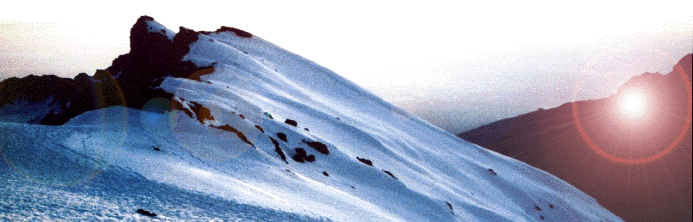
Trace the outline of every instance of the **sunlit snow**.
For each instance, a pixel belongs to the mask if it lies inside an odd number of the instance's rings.
[[[0,219],[11,220],[133,220],[145,217],[134,212],[141,208],[155,213],[160,220],[215,220],[288,221],[307,220],[372,221],[622,221],[591,198],[574,187],[543,171],[467,142],[397,108],[329,70],[257,37],[241,38],[230,31],[201,35],[184,58],[200,66],[213,66],[215,72],[201,76],[199,80],[167,77],[159,87],[174,95],[174,102],[180,102],[182,109],[160,110],[159,101],[153,101],[144,111],[117,106],[84,113],[62,126],[46,126],[12,123],[0,123],[3,157],[7,165],[0,168]],[[197,113],[185,113],[195,104],[205,108],[211,116],[204,119]],[[152,34],[173,35],[157,23],[151,21]],[[306,155],[296,160],[300,147]],[[278,149],[286,156],[286,161],[281,159]]]

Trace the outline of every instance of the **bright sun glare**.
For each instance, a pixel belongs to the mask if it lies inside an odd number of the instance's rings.
[[[628,119],[635,120],[640,118],[644,116],[647,112],[648,107],[646,95],[641,90],[633,89],[625,92],[622,95],[619,102],[619,110],[622,116]]]

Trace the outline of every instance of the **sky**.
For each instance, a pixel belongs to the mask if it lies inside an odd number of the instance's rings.
[[[498,120],[543,108],[550,108],[571,101],[606,97],[633,76],[648,72],[668,73],[680,58],[693,51],[693,15],[688,9],[693,8],[693,1],[652,1],[640,3],[625,1],[583,1],[567,2],[545,1],[341,1],[192,1],[186,4],[151,1],[124,1],[104,2],[82,1],[17,1],[4,4],[0,11],[0,79],[31,74],[54,74],[64,77],[73,77],[81,72],[93,74],[95,69],[106,69],[114,58],[129,51],[129,30],[140,15],[149,15],[175,32],[180,25],[196,30],[215,30],[222,25],[240,28],[332,70],[390,102],[452,133],[458,133]]]

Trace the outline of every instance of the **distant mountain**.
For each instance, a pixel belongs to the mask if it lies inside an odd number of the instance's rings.
[[[691,221],[691,113],[691,53],[680,60],[669,74],[647,73],[633,78],[624,84],[615,95],[605,99],[567,103],[552,109],[537,111],[495,122],[458,135],[473,143],[519,160],[546,171],[568,182],[597,199],[602,205],[627,221]],[[648,112],[644,116],[636,119],[625,118],[618,110],[627,96],[634,91],[647,95]]]
[[[48,76],[9,79],[0,83],[1,102],[0,107],[0,150],[5,164],[0,164],[0,220],[131,221],[157,219],[164,221],[326,221],[622,221],[592,198],[548,173],[469,143],[401,110],[327,69],[242,30],[224,27],[214,32],[198,32],[181,27],[176,34],[149,17],[143,15],[130,30],[131,52],[117,58],[109,68],[97,71],[93,77],[82,74],[71,80]]]

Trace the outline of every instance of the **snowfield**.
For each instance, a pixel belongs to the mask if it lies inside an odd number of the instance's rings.
[[[198,35],[183,60],[208,69],[187,78],[167,76],[158,87],[174,97],[151,99],[142,110],[117,106],[82,113],[61,127],[15,123],[0,123],[3,158],[7,164],[0,165],[0,220],[69,220],[260,221],[304,221],[323,220],[346,221],[622,221],[578,189],[543,171],[467,142],[397,108],[329,70],[255,36],[249,37],[238,31],[228,30]],[[149,35],[161,35],[172,41],[176,33],[149,19]],[[138,208],[158,214],[152,217],[135,213]]]

